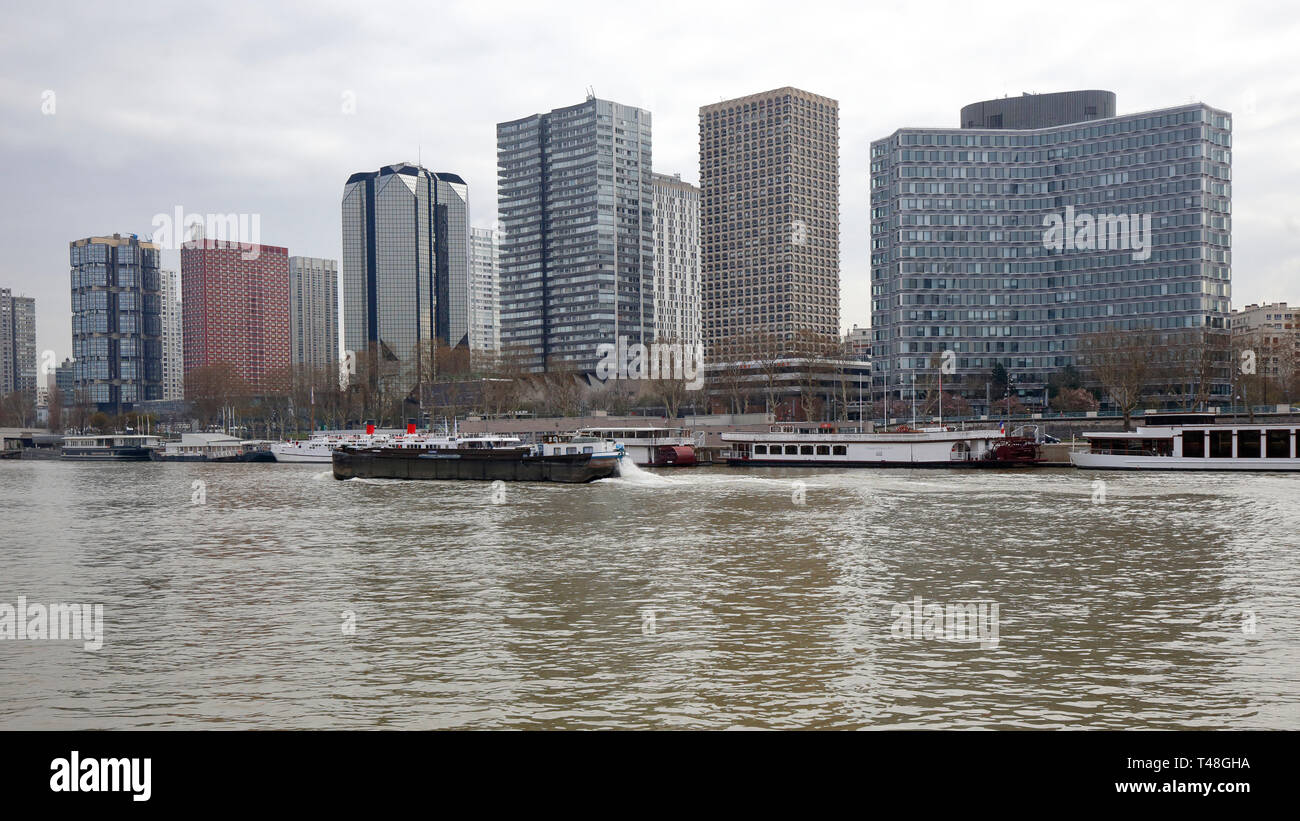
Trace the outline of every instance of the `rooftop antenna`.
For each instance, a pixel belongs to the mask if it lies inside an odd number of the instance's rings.
[[[589,85],[587,88],[587,100],[589,101],[595,99],[594,87]]]

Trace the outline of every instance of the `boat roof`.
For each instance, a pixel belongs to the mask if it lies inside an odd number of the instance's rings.
[[[1231,423],[1146,426],[1137,426],[1131,431],[1106,431],[1084,432],[1080,435],[1084,438],[1117,439],[1146,438],[1169,438],[1185,431],[1193,431],[1197,432],[1245,430],[1249,431],[1276,430],[1294,430],[1297,426],[1296,422],[1282,424],[1261,424],[1257,423],[1237,424]]]

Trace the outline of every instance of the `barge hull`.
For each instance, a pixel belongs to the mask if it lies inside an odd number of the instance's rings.
[[[492,451],[469,454],[443,451],[436,454],[426,453],[342,450],[335,451],[332,462],[334,478],[342,480],[356,478],[434,480],[547,482],[584,483],[613,476],[617,468],[615,459],[603,459],[594,462],[587,454],[538,457]]]

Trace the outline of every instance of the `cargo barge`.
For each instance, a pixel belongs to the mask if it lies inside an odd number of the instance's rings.
[[[385,479],[493,481],[584,483],[615,476],[623,449],[612,442],[581,436],[575,437],[552,437],[542,444],[527,445],[514,438],[451,438],[442,443],[433,443],[370,447],[343,446],[334,450],[332,458],[333,476],[341,480],[356,478]]]

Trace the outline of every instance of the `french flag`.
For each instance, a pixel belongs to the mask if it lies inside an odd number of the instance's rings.
[[[999,432],[1005,436],[1005,422],[1000,420],[999,425]]]

